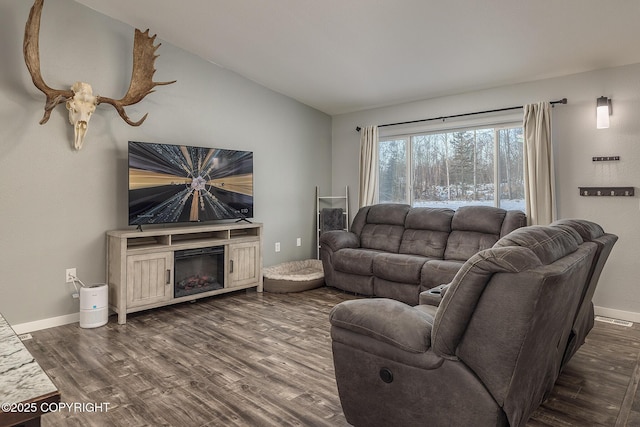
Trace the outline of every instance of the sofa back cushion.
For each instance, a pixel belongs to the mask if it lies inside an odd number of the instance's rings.
[[[500,237],[503,237],[513,231],[519,228],[527,226],[527,218],[525,213],[521,211],[517,210],[508,210],[503,221],[501,230]]]
[[[379,204],[368,207],[366,216],[366,220],[361,228],[360,235],[360,248],[371,249],[394,253],[398,253],[404,230],[405,219],[410,209],[410,205],[398,204]]]
[[[351,224],[350,231],[357,235],[359,237],[361,233],[364,226],[367,222],[367,216],[371,206],[365,206],[360,208],[354,217]]]
[[[452,219],[451,232],[448,238],[446,249],[444,255],[444,259],[449,260],[460,260],[465,261],[475,254],[482,250],[490,248],[500,239],[502,230],[503,223],[507,213],[505,210],[488,206],[464,206],[457,209]]]
[[[552,227],[536,225],[516,230],[498,241],[494,247],[504,247],[519,246],[526,247],[535,253],[536,257],[540,259],[544,264],[549,264],[566,255],[567,250],[574,251],[578,245],[582,244],[583,240],[579,233],[568,227],[564,228],[560,227]],[[554,237],[544,237],[548,235]]]
[[[454,213],[453,209],[443,208],[437,208],[417,207],[410,210],[407,215],[404,226],[405,228],[400,246],[399,252],[403,254],[412,254],[441,259],[444,258],[444,254],[447,244],[447,240],[451,231],[451,224]]]

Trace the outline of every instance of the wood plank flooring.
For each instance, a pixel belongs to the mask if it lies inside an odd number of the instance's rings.
[[[347,426],[339,403],[332,362],[328,313],[336,303],[357,297],[329,288],[321,288],[301,293],[275,294],[244,291],[129,315],[127,325],[118,325],[114,315],[105,327],[84,330],[74,324],[33,332],[33,338],[24,343],[61,391],[63,402],[85,404],[85,410],[50,413],[43,417],[42,426]],[[639,379],[640,329],[596,322],[596,326],[560,377],[551,396],[529,421],[527,426],[640,426],[640,400],[636,396]],[[90,412],[87,404],[108,402],[108,411]]]

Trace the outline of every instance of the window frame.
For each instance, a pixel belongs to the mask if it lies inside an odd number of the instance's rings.
[[[494,133],[493,138],[493,177],[494,183],[500,183],[500,161],[499,134],[502,129],[523,128],[522,120],[514,117],[509,117],[502,121],[494,122],[496,121],[489,122],[475,121],[472,123],[438,127],[432,126],[427,128],[410,130],[398,133],[389,132],[378,136],[377,147],[378,152],[376,169],[380,172],[380,143],[387,141],[395,141],[404,140],[406,145],[406,173],[405,180],[406,184],[405,193],[405,203],[414,206],[413,187],[413,138],[419,136],[437,134],[447,134],[457,132],[475,131],[482,129],[493,129]],[[500,207],[500,185],[496,184],[493,191],[493,207]],[[381,180],[378,179],[376,185],[376,203],[380,203],[379,199],[380,193],[380,186]]]

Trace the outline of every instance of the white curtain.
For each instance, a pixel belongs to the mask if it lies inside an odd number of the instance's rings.
[[[555,186],[552,143],[551,142],[551,106],[549,102],[524,105],[523,131],[524,135],[525,191],[526,210],[529,225],[547,225],[555,220],[556,209],[555,202]]]
[[[378,130],[377,126],[369,126],[361,128],[360,132],[361,136],[360,141],[359,185],[359,207],[371,205],[375,203],[378,173],[378,163],[377,159],[378,153],[377,147],[378,139]]]

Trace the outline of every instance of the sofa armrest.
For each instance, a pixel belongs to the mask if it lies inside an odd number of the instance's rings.
[[[334,307],[330,313],[330,320],[332,327],[342,328],[365,336],[411,353],[425,353],[431,346],[431,334],[433,318],[429,315],[399,301],[383,298],[377,299],[355,300],[342,302]]]
[[[440,285],[450,283],[464,264],[464,261],[456,260],[442,260],[434,259],[426,262],[423,266],[421,272],[421,291],[429,290],[439,286]]]
[[[449,284],[443,284],[422,292],[419,295],[419,304],[422,305],[427,304],[425,305],[439,306],[448,288]]]
[[[319,243],[321,247],[328,247],[331,251],[335,252],[340,249],[349,248],[360,248],[360,242],[359,238],[355,233],[339,230],[334,230],[323,233],[320,237]]]

